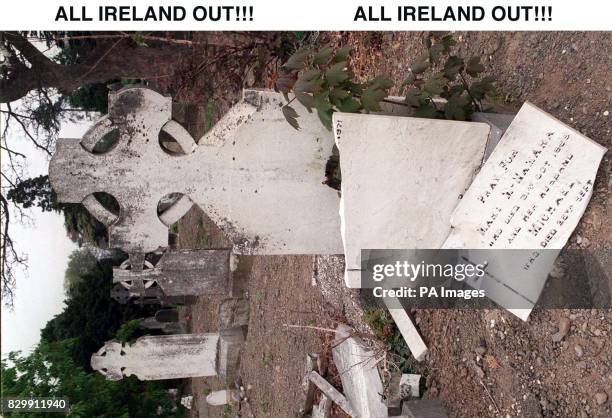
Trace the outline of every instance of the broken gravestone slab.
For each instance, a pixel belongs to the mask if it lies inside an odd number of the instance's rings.
[[[233,378],[237,371],[240,351],[244,338],[231,330],[227,330],[220,333],[194,334],[184,334],[157,336],[146,336],[138,338],[133,344],[125,344],[115,341],[109,341],[91,357],[91,367],[104,375],[108,380],[119,380],[126,376],[134,375],[141,380],[157,380],[194,377],[219,376],[229,380]]]
[[[342,196],[340,210],[342,233],[347,272],[345,279],[348,287],[361,288],[361,249],[394,249],[439,248],[450,232],[450,217],[452,212],[471,182],[481,163],[490,128],[486,124],[405,117],[338,113],[333,114],[333,130],[340,153],[340,165],[342,169]]]
[[[332,353],[333,359],[341,379],[344,394],[358,417],[387,417],[387,408],[382,399],[383,387],[377,366],[378,361],[377,353],[367,348],[360,338],[352,335],[352,329],[346,325],[340,324],[336,329]]]
[[[250,90],[245,91],[243,100],[235,106],[197,143],[181,125],[171,119],[171,99],[146,88],[129,87],[109,95],[109,113],[91,128],[82,139],[59,139],[49,170],[51,182],[60,202],[83,203],[92,214],[108,226],[111,246],[129,252],[149,252],[168,245],[168,226],[180,219],[194,203],[200,206],[231,240],[236,254],[342,254],[337,192],[321,184],[327,159],[332,153],[333,139],[314,114],[298,108],[302,130],[297,131],[285,121],[280,110],[283,96],[273,92]],[[105,209],[94,196],[95,192],[105,192],[115,197],[120,207],[118,216]],[[118,131],[118,141],[106,152],[96,153],[94,149],[98,142],[113,131]],[[177,154],[159,146],[162,134],[173,138],[183,153]],[[182,196],[158,216],[158,205],[164,196],[179,192]]]
[[[477,289],[483,289],[489,298],[526,321],[531,308],[515,309],[519,306],[534,306],[537,301],[556,258],[580,220],[590,199],[597,170],[606,149],[530,103],[525,103],[522,107],[452,215],[452,232],[444,244],[444,248],[487,249],[533,249],[533,253],[517,252],[515,258],[504,252],[502,257],[494,257],[495,252],[487,252],[487,260],[481,260],[476,253],[467,256],[475,263],[487,262],[486,275],[477,280],[469,279],[468,284]]]
[[[130,292],[130,296],[139,297],[145,294],[146,290],[154,286],[158,287],[164,295],[169,297],[178,296],[223,295],[229,294],[231,289],[230,250],[172,250],[164,253],[155,266],[141,257],[142,253],[130,254],[130,258],[113,270],[113,282],[118,283]]]

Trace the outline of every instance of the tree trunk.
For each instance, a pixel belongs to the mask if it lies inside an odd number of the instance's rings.
[[[46,57],[24,38],[16,39],[6,37],[30,64],[30,69],[24,65],[11,68],[11,77],[4,79],[0,79],[0,103],[8,103],[24,97],[29,91],[39,88],[54,88],[63,94],[69,94],[81,86],[94,83],[101,83],[118,78],[140,78],[147,79],[170,75],[181,53],[189,52],[189,47],[180,45],[166,44],[156,47],[139,46],[132,44],[128,38],[113,42],[107,42],[97,47],[88,57],[85,64],[65,65],[54,62]]]

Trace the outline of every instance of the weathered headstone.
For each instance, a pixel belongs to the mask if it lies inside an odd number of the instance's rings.
[[[192,377],[219,376],[229,380],[233,378],[238,369],[239,353],[244,340],[234,332],[226,331],[219,333],[165,335],[163,336],[146,336],[138,338],[133,344],[124,344],[114,341],[109,341],[91,357],[91,367],[104,375],[110,380],[119,380],[126,376],[134,375],[141,380],[157,380]]]
[[[131,294],[138,296],[155,284],[167,296],[192,296],[217,294],[222,295],[229,294],[231,287],[230,256],[230,250],[172,250],[164,253],[158,263],[154,266],[149,262],[142,261],[133,253],[121,266],[113,269],[113,281],[120,284],[129,290]]]
[[[162,322],[158,321],[155,317],[150,317],[140,320],[140,327],[148,329],[152,329],[161,330],[165,334],[183,334],[187,332],[185,324],[180,322]]]
[[[149,252],[168,245],[168,226],[182,217],[195,202],[231,239],[236,253],[258,254],[342,253],[342,247],[339,225],[337,192],[321,184],[327,159],[331,154],[333,139],[313,114],[298,108],[302,130],[296,131],[285,121],[280,111],[282,96],[272,92],[250,90],[244,92],[244,99],[230,110],[197,144],[185,129],[171,118],[171,100],[149,89],[131,87],[111,94],[109,100],[109,114],[92,127],[81,140],[63,139],[59,141],[49,169],[51,182],[60,202],[83,203],[92,214],[109,226],[110,247],[118,247],[127,252]],[[109,213],[92,195],[96,192],[105,192],[115,197],[121,208],[119,216]],[[93,154],[95,144],[108,133],[116,129],[119,133],[119,140],[109,152]],[[183,151],[181,155],[173,154],[159,146],[161,132],[174,138]],[[183,195],[172,206],[158,216],[157,209],[161,198],[174,193]]]
[[[174,323],[179,321],[179,314],[177,309],[161,309],[155,312],[155,318],[158,322],[163,323]]]
[[[219,342],[219,334],[211,333],[209,334],[190,334],[159,336],[149,336],[141,337],[132,345],[111,341],[107,342],[98,352],[92,355],[91,362],[92,369],[100,372],[110,380],[119,380],[126,376],[134,375],[141,380],[154,380],[217,375],[217,349]]]
[[[391,116],[334,113],[333,126],[336,142],[340,152],[340,164],[342,168],[342,197],[340,211],[347,272],[346,283],[350,287],[360,287],[361,249],[396,249],[439,248],[450,232],[450,215],[468,187],[481,163],[489,132],[489,126],[481,123],[462,122]]]
[[[127,287],[120,283],[116,283],[111,289],[110,294],[113,299],[122,304],[130,303],[147,305],[148,304],[157,304],[163,306],[170,306],[183,305],[187,303],[188,298],[184,296],[166,296],[159,287],[155,285],[145,288],[137,293],[132,291]]]
[[[140,327],[148,329],[156,329],[160,330],[166,334],[182,334],[187,332],[187,328],[185,323],[180,321],[178,310],[173,308],[172,308],[158,310],[153,317],[146,318],[140,321]]]
[[[487,252],[487,274],[478,280],[469,279],[467,283],[478,289],[484,289],[488,297],[526,321],[531,308],[512,309],[536,303],[559,251],[563,248],[584,212],[590,199],[597,170],[606,149],[530,103],[525,103],[520,110],[452,215],[452,232],[444,244],[444,248],[487,249],[533,249],[533,253],[517,252],[513,258],[508,251],[495,258],[493,251]],[[484,261],[472,258],[475,263]]]

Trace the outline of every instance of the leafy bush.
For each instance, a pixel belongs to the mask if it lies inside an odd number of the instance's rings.
[[[298,114],[291,105],[296,100],[310,112],[315,111],[326,128],[331,130],[333,112],[338,111],[351,113],[379,111],[393,84],[385,75],[379,75],[363,83],[356,82],[348,63],[351,47],[346,46],[335,51],[329,44],[319,48],[305,47],[298,50],[285,62],[274,84],[275,90],[283,93],[287,102],[282,108],[282,113],[290,125],[299,130]],[[493,79],[487,76],[479,77],[485,70],[478,57],[472,57],[467,60],[451,53],[455,42],[452,35],[432,33],[424,39],[425,51],[411,64],[409,73],[399,89],[406,96],[403,105],[408,106],[415,117],[467,120],[474,111],[483,111],[482,101],[494,91]],[[291,92],[294,98],[288,97]]]
[[[379,76],[365,83],[358,83],[353,80],[354,76],[348,66],[347,60],[352,47],[345,47],[336,51],[328,45],[317,49],[305,47],[295,52],[283,66],[275,84],[275,90],[282,92],[288,102],[282,109],[283,114],[288,122],[295,128],[299,130],[298,114],[290,105],[295,99],[311,113],[314,109],[325,127],[331,129],[333,112],[338,111],[355,113],[362,110],[371,111],[377,111],[381,109],[379,103],[388,95],[388,91],[392,84],[385,76]],[[293,98],[289,99],[289,92],[294,94]]]

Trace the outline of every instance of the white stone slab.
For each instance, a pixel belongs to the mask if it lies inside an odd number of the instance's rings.
[[[148,252],[167,245],[167,225],[189,209],[189,201],[200,206],[234,243],[234,252],[245,254],[341,254],[342,250],[337,192],[322,184],[327,160],[332,153],[333,137],[323,126],[315,115],[296,105],[301,128],[298,132],[285,121],[280,108],[285,101],[280,94],[268,91],[246,90],[242,101],[232,108],[197,145],[184,128],[171,119],[171,99],[148,89],[132,87],[120,90],[110,96],[109,115],[89,130],[83,139],[63,139],[59,141],[49,169],[51,181],[60,201],[78,203],[87,201],[92,212],[105,215],[103,207],[87,197],[96,192],[105,192],[114,195],[122,209],[117,220],[107,213],[103,220],[109,224],[110,245],[128,252]],[[101,154],[93,154],[93,147],[104,135],[115,129],[119,130],[119,141],[111,150]],[[158,218],[157,205],[169,193],[182,193],[189,200],[181,199],[175,209]],[[185,154],[168,153],[159,145],[161,131],[174,137]]]
[[[341,378],[344,394],[358,417],[376,417],[382,418],[387,417],[387,408],[382,399],[383,388],[382,383],[377,367],[377,359],[375,353],[368,349],[360,338],[350,336],[352,329],[344,324],[337,327],[332,352],[334,362]]]
[[[393,319],[406,343],[414,358],[418,361],[422,361],[426,356],[428,349],[411,319],[403,308],[396,308],[401,305],[398,299],[387,297],[382,300],[387,304],[387,307]],[[396,299],[393,303],[391,299]]]
[[[138,338],[133,345],[125,344],[114,341],[107,342],[99,351],[92,355],[91,360],[92,369],[100,372],[110,380],[119,380],[126,376],[134,375],[141,380],[158,380],[178,378],[213,376],[217,375],[217,347],[219,340],[219,334],[215,333],[207,334],[182,334],[162,336],[146,336]]]
[[[457,207],[452,216],[452,232],[444,244],[444,248],[489,249],[534,249],[534,262],[522,252],[513,257],[505,253],[503,258],[488,259],[487,271],[495,276],[498,280],[487,280],[487,276],[470,285],[486,290],[488,297],[506,308],[525,306],[525,300],[533,305],[537,301],[556,256],[566,243],[585,210],[591,195],[597,170],[606,149],[530,103],[525,103]],[[531,309],[523,308],[510,310],[526,321]],[[515,298],[524,299],[519,305]]]
[[[231,398],[231,390],[220,390],[214,391],[210,393],[206,396],[206,400],[207,404],[214,406],[218,406],[225,405],[229,403]]]
[[[340,210],[342,232],[347,271],[360,270],[360,250],[369,248],[389,249],[439,248],[450,232],[450,216],[462,195],[468,187],[481,163],[489,131],[488,125],[480,123],[462,122],[391,116],[335,113],[333,118],[335,139],[340,151],[340,162],[342,173],[342,196]],[[346,273],[345,278],[348,287],[361,287],[360,274]]]

